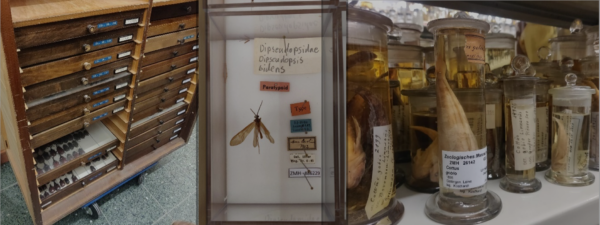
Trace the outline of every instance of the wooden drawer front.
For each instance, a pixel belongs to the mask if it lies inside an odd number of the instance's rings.
[[[128,148],[126,148],[126,154],[129,155],[133,155],[137,153],[142,150],[150,148],[157,148],[169,142],[172,137],[178,136],[181,131],[182,124],[170,128],[166,130],[161,134],[153,136],[148,137],[140,143],[132,147]],[[140,137],[142,136],[144,135],[140,135]]]
[[[87,185],[105,175],[113,171],[118,167],[119,161],[117,160],[105,166],[100,169],[98,169],[82,179],[80,179],[51,195],[42,200],[41,208],[45,209],[64,198],[74,193],[83,188]]]
[[[133,57],[128,59],[122,60],[85,71],[81,71],[67,76],[61,77],[27,87],[24,96],[25,101],[27,102],[62,92],[82,86],[91,84],[114,76],[118,73],[128,72],[131,67],[133,61]]]
[[[191,79],[187,80],[196,74],[192,72],[196,67],[196,63],[194,63],[172,71],[154,77],[143,81],[139,82],[138,86],[137,93],[140,94],[153,90],[156,88],[172,83],[179,83],[183,84],[190,83]]]
[[[152,8],[151,16],[150,20],[153,21],[161,20],[169,18],[178,17],[197,13],[199,1],[195,1],[194,2],[190,2],[172,5],[163,6],[157,7]]]
[[[84,103],[88,103],[94,100],[101,98],[121,89],[128,89],[131,81],[131,74],[127,72],[128,73],[120,74],[112,78],[95,84],[91,86],[78,88],[52,96],[51,98],[37,100],[27,103],[28,107],[29,107],[26,112],[29,121],[34,121],[39,119]]]
[[[147,39],[144,52],[147,53],[155,51],[161,49],[169,47],[178,45],[182,45],[186,43],[195,41],[197,37],[198,33],[197,32],[197,28],[192,28],[194,29],[189,29],[173,33],[166,34],[153,37]]]
[[[142,68],[138,80],[144,80],[166,72],[168,72],[189,64],[192,63],[196,63],[198,58],[197,57],[197,52],[190,52],[190,53],[177,57],[147,66]]]
[[[167,121],[179,116],[186,115],[188,105],[184,102],[179,104],[179,106],[172,107],[171,109],[166,110],[162,113],[152,117],[153,118],[147,118],[139,123],[134,123],[131,128],[129,135],[130,139],[137,136],[153,128],[163,124]]]
[[[96,16],[72,20],[63,21],[19,28],[15,28],[15,35],[17,48],[23,49],[31,47],[75,38],[95,34],[116,30],[131,26],[138,27],[138,25],[142,20],[144,10],[137,10],[135,11],[123,12]]]
[[[132,146],[135,146],[147,140],[152,139],[156,136],[164,134],[168,135],[173,133],[174,130],[183,126],[183,119],[184,114],[166,122],[162,125],[156,127],[132,139],[128,140],[124,148],[128,148]],[[181,121],[177,125],[176,122]],[[178,133],[180,130],[176,132]]]
[[[79,117],[81,117],[104,107],[112,104],[116,102],[123,101],[127,99],[127,95],[129,91],[129,88],[124,88],[102,98],[97,99],[88,103],[79,105],[43,118],[32,122],[28,129],[31,134],[36,134],[48,129]]]
[[[32,148],[36,148],[48,143],[73,132],[86,127],[94,123],[96,123],[117,113],[125,110],[126,106],[127,108],[128,101],[121,101],[111,105],[95,111],[87,115],[75,119],[45,131],[37,134],[33,136],[30,142]]]
[[[104,33],[98,35],[82,37],[72,40],[68,40],[41,46],[33,48],[23,49],[18,53],[19,61],[21,67],[25,67],[40,63],[94,51],[131,42],[136,39],[138,27],[131,27],[129,28]]]
[[[178,96],[169,99],[166,99],[165,101],[158,104],[152,105],[146,109],[142,110],[134,110],[133,113],[133,121],[137,121],[152,115],[156,113],[162,112],[166,109],[176,104],[181,102],[185,102],[185,97],[182,98]]]
[[[174,91],[175,94],[180,93],[188,92],[188,90],[191,84],[191,82],[185,83],[186,84],[181,84],[184,79],[180,79],[179,81],[175,81],[167,85],[159,87],[151,91],[146,92],[139,95],[136,95],[136,102],[141,102],[151,98],[157,97],[162,98],[169,96],[172,96]]]
[[[83,155],[79,155],[79,156],[64,164],[59,167],[41,175],[38,175],[37,178],[39,184],[45,184],[53,180],[58,177],[63,175],[70,171],[71,171],[84,164],[91,161],[104,154],[117,148],[120,142],[117,140],[115,140],[102,146],[98,148]]]
[[[125,44],[80,55],[39,65],[23,68],[23,73],[21,74],[22,84],[24,87],[70,74],[81,71],[88,70],[120,60],[131,58],[131,56],[134,52],[135,42]]]
[[[194,42],[189,42],[182,45],[178,45],[149,53],[145,53],[141,63],[142,67],[162,61],[170,59],[189,53],[193,51],[197,52],[198,46],[197,41],[192,41]]]
[[[176,91],[170,91],[165,94],[169,94],[165,96],[157,96],[144,101],[136,101],[136,103],[133,107],[134,115],[139,111],[143,111],[149,108],[156,106],[160,107],[164,104],[169,104],[166,102],[170,101],[174,101],[177,103],[185,100],[185,96],[186,97],[188,93],[187,92],[179,93],[175,90]]]
[[[148,28],[147,32],[147,36],[150,37],[163,34],[174,32],[186,29],[197,27],[197,22],[198,18],[196,13],[192,15],[190,15],[168,19],[160,20],[152,22]]]

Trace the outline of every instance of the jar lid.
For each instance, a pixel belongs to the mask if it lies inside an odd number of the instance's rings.
[[[370,24],[378,27],[382,29],[387,33],[390,32],[391,28],[393,25],[392,20],[385,16],[378,13],[356,8],[348,8],[348,16],[347,14],[348,21],[353,21],[357,22]]]
[[[527,80],[538,80],[539,78],[535,76],[535,72],[529,72],[528,74],[528,70],[530,67],[530,62],[528,58],[526,56],[522,55],[516,55],[511,62],[512,67],[515,72],[515,76],[508,77],[503,80],[522,80],[524,81]]]
[[[577,75],[573,73],[570,73],[565,76],[565,80],[567,84],[566,86],[550,89],[548,92],[553,95],[585,95],[583,96],[591,95],[596,93],[596,91],[587,86],[578,86],[576,85],[577,79]]]
[[[413,45],[408,45],[392,43],[390,42],[388,45],[388,62],[390,65],[405,62],[422,62],[422,47]]]
[[[438,30],[442,29],[465,28],[473,28],[478,29],[483,31],[483,33],[488,33],[490,26],[486,21],[474,19],[468,16],[465,12],[460,12],[455,14],[454,18],[449,18],[437,19],[429,22],[427,27],[430,32],[434,33]]]
[[[423,30],[423,26],[417,24],[409,23],[394,23],[394,27],[396,27],[403,30],[412,30],[420,32],[424,31]]]
[[[489,33],[485,35],[486,43],[488,40],[499,39],[503,39],[516,41],[516,39],[512,34],[502,33]]]

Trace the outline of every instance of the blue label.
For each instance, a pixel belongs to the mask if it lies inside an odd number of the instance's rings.
[[[298,120],[291,120],[290,123],[291,127],[291,131],[292,133],[301,132],[307,132],[312,131],[312,124],[311,119],[300,119]]]
[[[99,90],[93,92],[93,95],[96,95],[107,91],[110,90],[110,87],[109,87]]]
[[[92,46],[97,46],[105,44],[112,43],[112,39],[105,39],[107,40],[97,41],[92,44],[94,45]]]
[[[109,100],[105,100],[101,102],[99,102],[93,105],[93,109],[94,108],[101,105],[105,104],[109,102]]]
[[[96,117],[94,117],[92,121],[94,121],[103,117],[107,116],[108,114],[109,113],[105,113]]]
[[[95,158],[102,155],[102,152],[100,152],[88,158],[88,161],[90,161]]]
[[[195,35],[190,35],[183,38],[185,40],[189,39],[194,38]]]
[[[97,178],[103,174],[104,173],[99,173],[99,174],[89,179],[89,181],[91,181]]]
[[[110,60],[112,59],[112,56],[108,56],[100,59],[95,60],[94,63],[95,64]]]
[[[109,73],[108,69],[107,71],[105,71],[98,73],[92,75],[91,78],[92,79],[93,79],[106,75],[110,74]]]
[[[98,24],[97,28],[98,27],[99,28],[103,28],[112,26],[116,26],[117,25],[117,21],[110,21],[112,22],[107,22]]]

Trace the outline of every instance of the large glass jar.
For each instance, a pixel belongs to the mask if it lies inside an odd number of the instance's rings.
[[[394,179],[394,157],[392,137],[390,91],[388,69],[387,35],[392,25],[391,20],[379,14],[351,7],[348,11],[347,71],[347,204],[348,220],[350,224],[370,224],[388,218],[394,223],[401,218],[403,207],[394,198],[395,194]]]
[[[485,35],[485,41],[486,63],[488,63],[490,67],[490,71],[495,74],[500,74],[502,71],[502,67],[510,64],[511,60],[515,57],[516,47],[516,39],[511,34],[501,33],[490,33]]]
[[[556,37],[549,40],[551,53],[551,60],[557,64],[562,67],[564,63],[566,63],[568,59],[572,59],[574,64],[571,69],[575,72],[581,72],[581,61],[586,55],[586,36],[582,31],[581,33],[583,27],[580,20],[575,20],[570,28],[571,34],[569,35],[560,35]]]
[[[496,88],[486,88],[485,91],[486,113],[485,118],[485,129],[487,148],[487,174],[488,180],[498,179],[504,177],[505,173],[505,136],[503,120],[503,108],[502,110],[503,94],[502,89]]]
[[[600,99],[599,84],[599,58],[598,54],[599,50],[599,35],[598,26],[590,27],[585,30],[587,37],[587,45],[586,56],[582,61],[582,68],[583,80],[582,84],[595,90],[595,94],[592,95],[591,116],[590,141],[590,156],[589,169],[598,171],[600,166],[600,155],[599,150],[600,146],[599,137],[600,134],[599,129],[599,103]]]
[[[540,79],[535,83],[536,101],[536,149],[537,147],[536,156],[536,171],[544,171],[550,167],[550,107],[550,96],[548,93],[552,81],[547,79]]]
[[[416,24],[408,23],[394,23],[394,28],[392,32],[399,34],[400,38],[399,42],[401,43],[399,44],[420,46],[420,38],[423,28],[422,26]]]

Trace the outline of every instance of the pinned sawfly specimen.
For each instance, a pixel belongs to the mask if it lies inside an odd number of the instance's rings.
[[[270,133],[266,127],[261,121],[261,119],[258,114],[262,105],[262,100],[258,110],[255,114],[252,109],[249,109],[253,112],[255,120],[252,122],[242,130],[233,137],[230,142],[230,146],[236,146],[242,143],[251,131],[254,130],[254,134],[253,147],[257,147],[260,155],[260,147],[258,138],[260,134],[260,139],[263,139],[263,134],[268,138],[271,143],[274,143],[274,139],[271,137]]]

